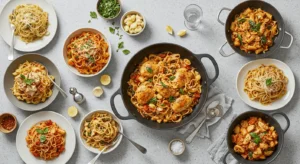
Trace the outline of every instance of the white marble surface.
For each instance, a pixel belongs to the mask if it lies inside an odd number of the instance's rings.
[[[38,52],[55,62],[60,71],[62,78],[62,86],[66,91],[71,86],[75,87],[87,97],[87,103],[81,106],[76,105],[70,95],[66,100],[60,94],[52,105],[44,109],[58,112],[65,116],[71,123],[76,131],[77,139],[76,149],[69,164],[84,164],[91,160],[95,155],[87,151],[81,144],[78,137],[78,124],[85,114],[94,109],[110,109],[109,98],[119,87],[122,72],[128,60],[140,49],[153,43],[166,42],[180,44],[195,53],[207,53],[212,55],[218,63],[220,68],[220,76],[214,84],[223,89],[227,94],[235,99],[233,107],[225,119],[229,118],[233,113],[239,113],[250,110],[255,110],[245,104],[239,99],[235,87],[235,79],[238,71],[249,59],[237,55],[227,58],[220,57],[217,49],[225,42],[224,27],[217,22],[216,18],[219,10],[223,7],[233,8],[240,1],[236,0],[175,0],[122,0],[122,11],[138,10],[147,18],[147,28],[140,36],[130,37],[125,34],[123,38],[125,45],[132,53],[126,56],[122,52],[116,53],[118,37],[109,33],[108,27],[112,24],[100,18],[89,23],[89,11],[95,11],[97,0],[49,0],[56,10],[59,22],[58,31],[53,41],[45,48]],[[159,131],[150,129],[133,120],[128,121],[122,121],[125,132],[128,136],[148,149],[148,153],[144,156],[127,141],[123,140],[118,148],[114,152],[100,157],[97,163],[209,163],[213,163],[207,153],[208,146],[217,138],[219,134],[224,133],[225,124],[217,124],[212,131],[212,140],[196,138],[192,144],[188,145],[185,154],[179,157],[172,156],[168,149],[168,143],[172,138],[183,137],[173,131]],[[62,52],[64,41],[71,32],[82,27],[90,27],[98,29],[106,35],[112,44],[113,52],[112,60],[105,72],[111,75],[113,81],[111,85],[103,88],[105,93],[102,98],[95,98],[91,92],[94,87],[100,85],[99,76],[92,78],[81,78],[70,72],[63,60]],[[288,50],[279,50],[271,57],[281,60],[289,65],[295,74],[296,82],[296,90],[293,99],[287,106],[280,110],[288,115],[291,121],[291,126],[285,135],[284,146],[281,153],[274,163],[279,164],[286,164],[299,163],[300,143],[299,117],[300,113],[299,88],[300,72],[299,37],[300,1],[296,0],[272,0],[271,2],[281,13],[287,29],[295,38],[293,46]],[[171,25],[177,31],[185,28],[183,22],[183,11],[186,5],[196,3],[203,8],[204,17],[199,31],[192,32],[188,30],[188,35],[184,38],[170,36],[165,30],[165,25]],[[2,83],[5,70],[10,62],[6,60],[10,47],[0,38],[0,85],[0,112],[10,112],[16,115],[19,124],[28,116],[33,113],[20,110],[13,106],[5,96]],[[23,163],[18,155],[15,144],[16,130],[12,133],[7,135],[0,133],[0,164]],[[79,107],[79,115],[74,119],[67,116],[67,108],[72,105]],[[120,97],[115,101],[119,102],[118,108],[121,113],[127,114]],[[0,0],[1,9],[7,0]],[[17,56],[22,56],[23,52],[17,52]],[[214,69],[208,65],[209,72]],[[119,24],[120,16],[115,21]]]

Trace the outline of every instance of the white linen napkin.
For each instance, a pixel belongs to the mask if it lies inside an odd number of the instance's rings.
[[[205,118],[206,114],[205,113],[208,106],[213,107],[217,106],[218,104],[220,105],[223,107],[222,114],[223,112],[223,116],[224,116],[231,106],[233,101],[233,99],[232,98],[225,95],[220,89],[216,87],[211,85],[209,89],[208,98],[200,114],[192,121],[187,125],[183,127],[178,129],[178,132],[182,134],[189,134],[193,132],[200,124]],[[206,138],[204,137],[210,138],[209,127],[213,125],[219,121],[222,117],[215,117],[215,118],[208,120],[203,124],[199,131],[197,135],[198,136],[201,138]],[[214,103],[217,102],[219,103],[217,104]],[[215,106],[210,106],[213,105]]]
[[[217,164],[223,164],[223,159],[225,154],[227,153],[228,149],[226,138],[227,136],[227,131],[229,127],[229,124],[228,126],[223,134],[214,142],[213,142],[207,150],[212,160]],[[227,160],[226,160],[228,164],[238,164],[238,161],[230,154],[227,156]],[[234,120],[237,115],[238,114],[234,114],[230,122],[230,123]]]

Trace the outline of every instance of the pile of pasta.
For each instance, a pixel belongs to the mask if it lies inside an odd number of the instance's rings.
[[[274,151],[275,147],[278,143],[278,135],[274,127],[275,126],[268,126],[270,125],[260,118],[256,117],[250,117],[250,118],[246,120],[242,120],[240,124],[237,125],[234,129],[234,133],[232,136],[232,141],[234,144],[234,151],[240,154],[244,159],[253,160],[262,160],[271,155]]]
[[[232,32],[231,36],[234,46],[238,47],[242,50],[248,53],[253,52],[256,54],[265,53],[273,44],[273,39],[278,33],[277,21],[273,20],[273,16],[269,13],[259,8],[255,9],[248,8],[238,15],[236,15],[234,20],[231,24],[230,29]]]
[[[174,54],[170,52],[165,52],[158,54],[151,54],[142,61],[131,75],[127,85],[129,85],[127,93],[131,97],[131,101],[135,106],[142,117],[155,121],[159,123],[164,122],[180,122],[183,118],[185,116],[189,114],[193,111],[193,107],[197,104],[201,95],[201,85],[200,83],[201,77],[199,73],[191,64],[190,60],[180,58],[180,54]]]

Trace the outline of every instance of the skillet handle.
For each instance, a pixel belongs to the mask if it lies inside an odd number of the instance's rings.
[[[293,34],[292,36],[289,32],[285,31],[285,34],[289,35],[291,39],[290,38],[290,42],[288,46],[280,46],[280,48],[287,49],[289,49],[291,46],[293,42]]]
[[[125,120],[134,119],[134,117],[132,115],[128,114],[128,116],[121,116],[118,112],[115,106],[114,100],[117,95],[121,95],[121,89],[119,88],[111,97],[110,102],[113,113],[120,119]]]
[[[227,164],[226,159],[229,153],[229,151],[226,151],[228,152],[224,155],[223,160],[223,164]]]
[[[219,49],[219,53],[224,57],[228,57],[234,54],[236,52],[234,52],[230,54],[226,54],[223,49],[223,47],[229,42],[225,42]]]
[[[208,82],[207,83],[209,87],[218,77],[219,75],[219,68],[217,63],[214,58],[210,55],[206,54],[202,54],[200,55],[195,55],[197,59],[201,62],[201,59],[204,57],[208,58],[209,59],[210,59],[215,69],[215,75],[212,79],[208,78]]]
[[[287,125],[283,130],[285,134],[288,129],[289,129],[290,125],[290,121],[287,115],[281,112],[275,112],[270,114],[273,116],[276,115],[280,115],[284,117],[285,118],[287,122]]]
[[[227,11],[231,11],[231,9],[224,7],[219,11],[218,15],[217,20],[220,24],[224,26],[226,24],[220,20],[220,16],[222,12],[222,11],[227,10]]]

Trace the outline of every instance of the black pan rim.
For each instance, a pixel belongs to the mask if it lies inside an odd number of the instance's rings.
[[[279,48],[283,41],[285,33],[285,24],[282,17],[280,13],[274,6],[269,3],[265,1],[257,0],[248,0],[250,1],[245,1],[240,3],[233,8],[229,13],[226,19],[225,26],[225,35],[227,42],[230,46],[235,52],[236,53],[242,56],[250,58],[263,58],[271,55]],[[247,53],[243,51],[232,45],[232,41],[229,39],[227,34],[230,33],[232,33],[226,28],[228,23],[233,21],[229,20],[229,15],[239,7],[239,6],[245,4],[243,3],[248,3],[250,2],[257,2],[262,3],[268,5],[274,9],[278,14],[279,15],[282,22],[280,22],[282,26],[282,29],[278,31],[281,33],[283,33],[282,37],[278,38],[278,43],[276,46],[272,45],[271,47],[275,46],[274,47],[274,49],[270,51],[271,50],[266,51],[266,53],[261,53],[256,55],[255,53]]]

